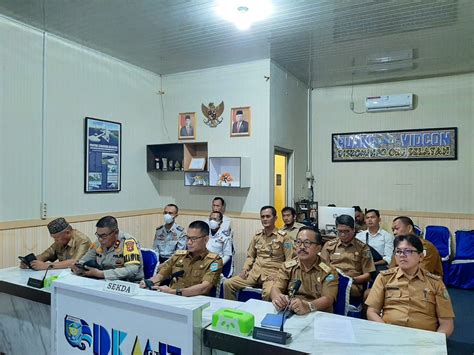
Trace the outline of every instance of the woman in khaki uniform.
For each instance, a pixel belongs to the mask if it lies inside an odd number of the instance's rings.
[[[375,282],[365,303],[368,305],[367,318],[373,321],[445,333],[447,337],[454,331],[454,313],[448,292],[440,276],[431,273],[420,267],[420,263],[423,258],[423,245],[418,237],[411,235],[397,237],[394,242],[398,267],[381,272]]]

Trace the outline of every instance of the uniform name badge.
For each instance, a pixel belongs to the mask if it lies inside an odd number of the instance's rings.
[[[106,281],[106,282],[103,288],[104,291],[112,293],[125,295],[129,296],[136,295],[138,290],[138,284],[121,281],[115,280],[111,281]]]

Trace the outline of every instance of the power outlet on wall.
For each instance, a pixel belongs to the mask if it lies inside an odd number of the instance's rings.
[[[40,207],[40,211],[41,219],[46,219],[47,217],[47,204],[44,202],[42,202]]]

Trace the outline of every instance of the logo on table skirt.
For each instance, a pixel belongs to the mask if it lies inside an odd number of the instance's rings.
[[[83,320],[72,316],[66,315],[64,325],[65,336],[69,344],[73,347],[79,348],[81,350],[86,350],[86,345],[90,347],[92,343],[92,335],[91,330],[88,324]]]
[[[111,329],[111,334],[106,328],[101,325],[94,323],[92,332],[87,322],[82,319],[70,315],[66,315],[64,323],[65,329],[65,337],[67,341],[73,348],[77,348],[84,351],[92,346],[94,354],[101,355],[111,354],[114,355],[123,355],[128,354],[132,355],[153,354],[162,354],[181,355],[181,348],[160,342],[158,342],[156,349],[153,344],[149,339],[141,340],[138,335],[126,340],[128,333],[115,329]]]

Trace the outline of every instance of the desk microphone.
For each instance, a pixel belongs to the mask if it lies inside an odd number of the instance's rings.
[[[282,315],[282,321],[280,327],[280,331],[284,332],[283,331],[284,324],[286,317],[286,312],[288,311],[291,300],[292,300],[299,290],[301,286],[301,280],[297,279],[293,281],[293,282],[289,289],[288,293],[289,297],[288,305],[285,308]]]
[[[33,278],[29,278],[27,285],[33,287],[38,288],[40,289],[44,287],[44,282],[46,278],[48,271],[54,267],[53,264],[50,264],[47,268],[43,278],[42,280]]]

